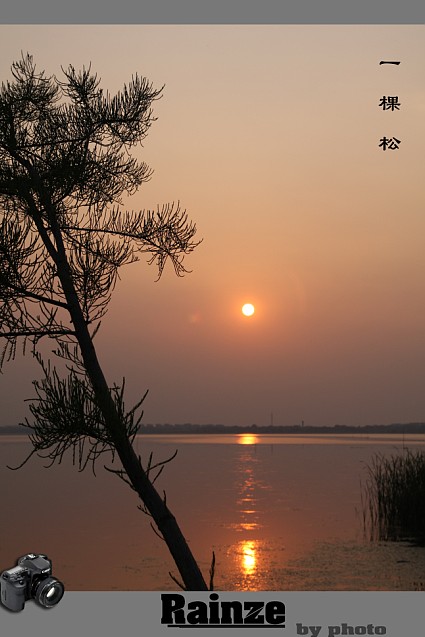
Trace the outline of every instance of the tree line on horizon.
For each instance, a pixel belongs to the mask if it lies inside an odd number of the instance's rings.
[[[361,426],[339,425],[327,426],[303,425],[276,425],[258,426],[254,424],[249,426],[237,425],[209,424],[196,424],[188,423],[180,424],[159,423],[139,425],[138,434],[162,434],[173,433],[177,434],[192,433],[206,434],[210,433],[239,434],[256,432],[260,434],[269,433],[280,433],[284,434],[301,433],[325,433],[333,434],[337,433],[382,434],[416,434],[425,433],[425,423],[401,423],[365,425]],[[0,426],[0,434],[30,434],[30,429],[22,425]]]

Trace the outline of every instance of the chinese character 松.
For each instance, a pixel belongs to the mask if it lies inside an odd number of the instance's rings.
[[[399,145],[401,141],[394,137],[395,138],[389,138],[384,137],[380,139],[380,141],[379,147],[381,147],[384,151],[388,149],[393,150],[399,149]]]

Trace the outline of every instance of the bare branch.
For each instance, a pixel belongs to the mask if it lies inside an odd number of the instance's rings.
[[[23,288],[19,286],[13,285],[10,281],[6,285],[14,292],[16,292],[19,296],[23,298],[27,298],[38,301],[44,304],[51,305],[62,308],[68,309],[67,303],[32,292]]]
[[[214,590],[214,586],[215,566],[215,553],[213,550],[212,555],[212,559],[210,568],[209,572],[210,576],[209,586],[209,590],[212,591]]]
[[[104,469],[111,473],[116,475],[124,482],[134,490],[135,490],[129,479],[125,477],[126,472],[123,470],[118,470],[112,469],[104,465]]]
[[[159,533],[152,523],[150,525],[155,534],[163,541],[165,541],[163,535]]]
[[[11,338],[16,339],[14,338],[25,337],[23,338],[35,337],[37,341],[46,336],[50,337],[67,336],[71,335],[74,336],[76,334],[74,330],[67,329],[54,329],[50,330],[42,329],[23,329],[14,331],[4,332],[0,332],[0,337],[7,338],[7,339]]]
[[[185,591],[187,590],[187,589],[182,582],[177,579],[170,571],[169,574],[169,575],[174,582],[179,586],[179,588]]]

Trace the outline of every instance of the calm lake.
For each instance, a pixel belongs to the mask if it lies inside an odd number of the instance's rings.
[[[223,590],[423,590],[425,577],[425,549],[402,543],[371,543],[364,537],[362,511],[361,484],[367,477],[366,467],[374,453],[393,454],[408,449],[425,449],[425,435],[280,435],[143,435],[136,438],[136,449],[145,462],[152,450],[154,461],[164,460],[178,450],[176,458],[166,466],[157,483],[160,491],[165,490],[168,504],[178,521],[206,577],[214,550],[216,557],[215,589]],[[1,503],[0,570],[12,567],[20,556],[31,551],[45,553],[53,560],[53,574],[63,581],[67,590],[173,590],[177,588],[168,573],[178,574],[162,540],[150,529],[150,519],[136,507],[139,503],[135,493],[115,476],[104,470],[103,465],[112,466],[109,457],[99,458],[95,478],[88,467],[82,474],[72,464],[71,454],[58,466],[44,469],[42,460],[35,456],[19,471],[10,471],[5,465],[18,465],[32,448],[26,436],[4,436],[0,437],[0,493]]]

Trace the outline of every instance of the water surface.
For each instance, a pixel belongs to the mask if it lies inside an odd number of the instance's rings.
[[[154,461],[164,460],[178,450],[177,457],[167,465],[156,486],[166,492],[167,500],[207,578],[213,550],[216,555],[215,587],[220,590],[413,590],[423,587],[425,568],[424,549],[403,544],[382,543],[372,544],[364,538],[360,482],[366,478],[366,466],[374,453],[403,453],[407,449],[425,448],[425,436],[417,435],[244,435],[179,435],[138,435],[135,444],[144,461],[153,452]],[[55,572],[69,590],[174,590],[176,586],[167,573],[176,570],[163,542],[151,531],[149,518],[136,508],[139,502],[135,493],[120,480],[103,469],[103,465],[112,466],[108,456],[98,462],[97,478],[87,470],[80,474],[68,456],[61,465],[45,469],[41,459],[35,457],[19,471],[8,471],[6,464],[18,464],[31,449],[27,438],[20,436],[0,436],[0,492],[3,518],[0,546],[0,569],[11,567],[19,556],[27,552],[45,552],[53,561]]]

